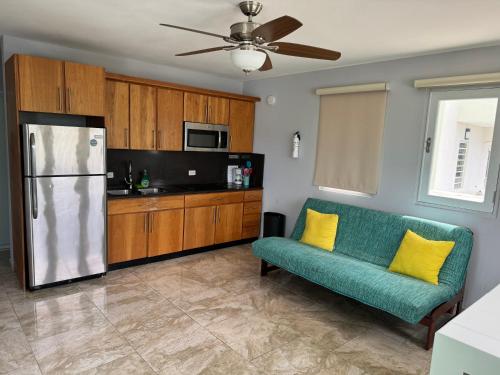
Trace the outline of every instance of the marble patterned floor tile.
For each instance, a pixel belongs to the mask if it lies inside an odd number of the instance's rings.
[[[302,335],[299,332],[289,325],[272,320],[266,315],[262,313],[247,313],[232,317],[219,322],[213,323],[206,327],[210,332],[221,340],[231,348],[245,358],[251,360],[259,356],[296,339]]]
[[[166,374],[173,372],[188,374],[200,373],[203,368],[212,362],[223,352],[229,350],[225,345],[185,314],[169,316],[160,312],[143,321],[142,325],[137,325],[122,333],[139,354],[143,358],[148,362],[155,371]]]
[[[134,351],[109,323],[105,324],[91,325],[83,325],[78,328],[41,339],[36,340],[29,342],[32,348],[36,359],[43,373],[77,373],[97,367],[133,353]]]
[[[101,365],[88,370],[86,370],[80,373],[82,375],[99,375],[97,374],[116,375],[128,374],[132,375],[136,374],[147,375],[152,375],[156,373],[152,369],[137,353],[133,353],[129,355]]]
[[[119,269],[121,270],[110,271],[105,275],[101,277],[91,279],[79,282],[78,285],[81,291],[90,291],[108,287],[123,285],[132,285],[142,282],[130,269]]]
[[[188,359],[175,369],[181,374],[186,375],[194,375],[198,374],[209,375],[226,375],[230,374],[239,375],[264,375],[266,372],[262,372],[255,366],[235,352],[222,344],[215,346],[216,349],[209,352],[202,353],[202,355],[196,355]],[[165,371],[161,373],[168,374],[169,372]]]
[[[17,300],[13,303],[14,309],[19,319],[22,328],[29,341],[37,340],[63,333],[84,326],[98,327],[108,324],[106,320],[99,310],[83,292],[75,294],[52,298],[47,300],[27,299]]]
[[[15,373],[26,373],[31,369],[37,369],[38,367],[29,344],[25,336],[20,328],[16,328],[0,332],[0,374]]]
[[[348,342],[344,345],[334,351],[334,355],[330,359],[330,363],[338,369],[339,373],[348,373],[354,371],[359,371],[370,374],[390,374],[421,375],[428,374],[430,367],[430,362],[432,351],[425,351],[421,345],[417,345],[406,339],[398,335],[384,331],[378,328],[374,328],[366,333]]]
[[[18,318],[9,300],[6,295],[0,294],[0,332],[12,329],[17,329],[21,328]]]

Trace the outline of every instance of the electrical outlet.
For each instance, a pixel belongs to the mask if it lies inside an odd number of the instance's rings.
[[[196,170],[188,170],[188,176],[196,176]]]
[[[108,172],[107,173],[107,178],[109,179],[113,179],[114,177],[114,172],[112,171]]]

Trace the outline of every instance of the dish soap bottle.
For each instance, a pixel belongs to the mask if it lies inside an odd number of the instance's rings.
[[[148,188],[150,184],[150,178],[148,173],[146,169],[144,169],[141,181],[141,184],[142,188]]]

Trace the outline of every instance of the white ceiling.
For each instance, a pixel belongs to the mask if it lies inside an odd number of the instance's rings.
[[[263,0],[264,9],[254,20],[262,24],[285,14],[299,19],[304,26],[282,40],[342,51],[343,56],[338,62],[331,62],[276,55],[272,55],[274,69],[265,73],[253,73],[248,79],[261,78],[401,57],[483,45],[500,44],[500,0]],[[227,35],[231,24],[246,19],[237,7],[239,0],[0,0],[0,34],[7,34],[123,56],[156,63],[183,67],[245,80],[244,74],[232,66],[228,52],[223,51],[195,56],[175,57],[175,53],[223,45],[223,41],[213,37],[157,26],[160,22],[176,24]]]

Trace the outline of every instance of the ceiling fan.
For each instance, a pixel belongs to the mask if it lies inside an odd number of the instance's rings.
[[[268,52],[272,52],[284,55],[335,61],[340,58],[341,53],[336,51],[305,45],[277,41],[301,27],[302,23],[294,18],[286,15],[273,20],[262,25],[253,21],[253,17],[257,16],[263,8],[262,3],[255,1],[244,1],[239,3],[239,7],[243,14],[249,17],[247,21],[236,23],[230,26],[230,36],[226,36],[185,27],[162,23],[159,25],[193,32],[220,38],[231,45],[210,48],[177,54],[175,56],[186,56],[223,50],[230,51],[233,63],[247,74],[255,70],[266,71],[273,68]]]

